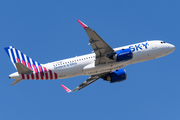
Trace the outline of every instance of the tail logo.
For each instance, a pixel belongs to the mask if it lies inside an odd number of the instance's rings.
[[[54,75],[50,69],[48,70],[41,64],[35,61],[29,57],[27,56],[23,53],[12,46],[10,46],[5,48],[4,48],[11,60],[11,61],[15,67],[17,69],[15,65],[15,63],[19,63],[19,62],[26,66],[30,69],[34,71],[33,72],[32,74],[22,74],[22,79],[43,79],[41,80],[48,79],[57,79],[58,77],[57,78],[57,73],[54,73]]]

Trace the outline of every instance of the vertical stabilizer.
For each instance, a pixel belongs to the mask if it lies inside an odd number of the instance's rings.
[[[43,70],[42,72],[43,68],[41,64],[35,61],[29,57],[25,55],[25,54],[18,50],[14,47],[12,46],[8,46],[10,47],[6,47],[4,48],[9,57],[11,61],[17,70],[17,66],[18,64],[19,68],[24,69],[28,71],[27,67],[28,68],[33,71],[36,73],[43,72]],[[20,63],[22,64],[19,64]]]

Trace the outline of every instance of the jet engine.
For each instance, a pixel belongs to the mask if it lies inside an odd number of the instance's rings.
[[[117,70],[110,73],[104,76],[103,79],[107,81],[110,81],[110,83],[120,82],[124,80],[126,80],[126,78],[127,78],[125,69],[119,69],[121,70]]]
[[[116,52],[112,54],[107,56],[108,57],[111,59],[118,61],[117,62],[121,61],[125,61],[129,60],[133,58],[133,54],[131,49],[129,48],[127,49],[123,49]]]

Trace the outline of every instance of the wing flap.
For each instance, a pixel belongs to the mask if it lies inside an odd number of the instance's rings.
[[[71,90],[62,84],[61,85],[66,91],[66,92],[70,93],[68,92],[73,92],[79,90],[80,90],[85,87],[99,79],[101,77],[96,76],[92,76],[89,78],[77,87],[73,90]]]
[[[91,77],[89,78],[77,87],[73,90],[72,89],[72,93],[74,91],[80,90],[85,87],[89,85],[99,79],[99,78],[92,79]]]

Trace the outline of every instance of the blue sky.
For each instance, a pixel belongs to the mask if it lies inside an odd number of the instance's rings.
[[[75,119],[97,120],[101,119],[106,120],[112,119],[135,120],[143,119],[148,120],[156,119],[163,120],[180,120],[179,110],[180,112],[180,83],[179,64],[180,58],[179,56],[180,52],[179,48],[180,42],[180,2],[177,0],[150,0],[146,1],[142,0],[137,1],[133,0],[113,0],[109,1],[99,0],[83,1],[85,0],[69,1],[63,1],[55,0],[51,1],[43,0],[33,0],[29,1],[19,0],[0,0],[0,42],[1,68],[0,73],[1,77],[0,84],[0,120],[40,120],[38,119],[48,120],[67,119],[65,120]],[[86,33],[77,21],[78,18],[94,30],[112,47],[117,47],[149,40],[163,40],[176,46],[176,50],[173,53],[161,58],[131,65],[125,67],[127,74],[127,80],[119,83],[111,84],[101,79],[81,90],[73,93],[67,94],[59,84],[64,84],[70,88],[73,89],[87,79],[90,76],[80,76],[72,78],[57,80],[41,81],[25,80],[13,86],[9,85],[14,81],[9,79],[8,75],[16,71],[3,48],[12,45],[33,59],[41,63],[45,63],[85,54],[92,52],[91,46],[88,46],[88,37]]]

